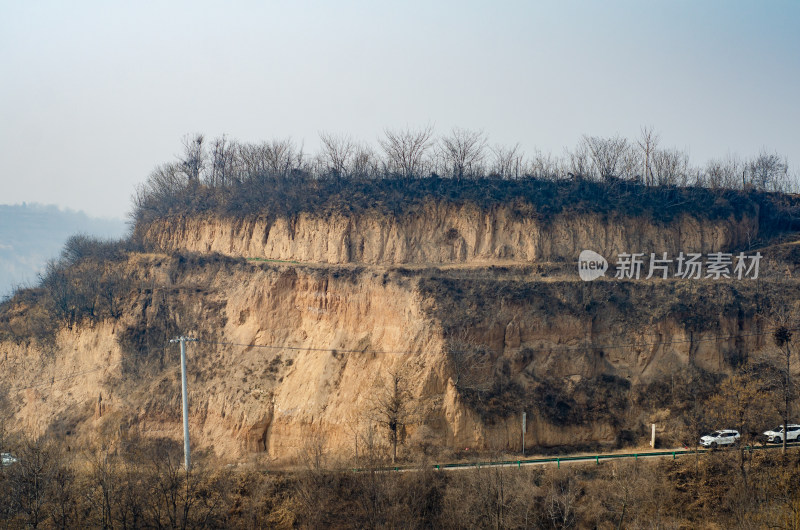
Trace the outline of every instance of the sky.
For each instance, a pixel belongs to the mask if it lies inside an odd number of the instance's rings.
[[[252,142],[288,137],[316,152],[319,131],[345,134],[375,145],[383,130],[431,125],[442,135],[456,127],[485,131],[492,144],[519,145],[526,151],[561,155],[584,135],[637,137],[642,126],[651,126],[660,134],[661,146],[687,150],[694,165],[731,154],[750,157],[765,149],[788,157],[790,171],[800,170],[800,2],[793,0],[754,2],[733,1],[468,1],[228,1],[224,2],[18,1],[0,0],[0,204],[32,203],[53,204],[101,217],[125,217],[131,207],[131,196],[157,164],[176,160],[184,136],[195,132]]]

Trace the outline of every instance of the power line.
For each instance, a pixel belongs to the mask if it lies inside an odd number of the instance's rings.
[[[87,369],[64,376],[56,378],[54,377],[49,380],[23,387],[12,388],[11,390],[19,392],[20,391],[36,388],[54,384],[54,383],[75,378],[90,373],[105,369],[109,369],[121,364],[122,364],[122,361],[118,361],[109,365],[97,365],[96,367]]]
[[[581,351],[589,349],[600,350],[634,348],[705,342],[712,342],[749,337],[764,336],[773,334],[776,328],[769,331],[712,337],[701,339],[686,339],[670,341],[597,345],[590,343],[579,346],[566,346],[547,348],[527,348],[536,352]],[[229,346],[234,346],[246,348],[258,348],[262,349],[318,352],[375,354],[392,355],[414,355],[422,352],[403,350],[392,351],[388,350],[319,348],[292,346],[262,345],[221,341],[214,341],[195,339],[198,344]],[[109,365],[101,365],[32,385],[9,389],[13,391],[19,391],[46,386],[58,382],[76,378],[86,374],[105,369],[109,369],[121,365],[123,360]],[[462,350],[449,350],[450,353],[468,353]],[[800,328],[786,328],[790,331],[796,331]],[[500,353],[490,349],[486,351],[494,353]]]

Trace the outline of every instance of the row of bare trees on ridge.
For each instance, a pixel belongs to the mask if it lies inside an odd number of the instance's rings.
[[[742,159],[735,155],[710,160],[703,166],[693,166],[685,150],[660,146],[660,136],[650,127],[643,127],[638,138],[582,136],[576,147],[560,156],[535,152],[529,157],[518,144],[512,146],[492,145],[484,131],[455,128],[445,135],[437,137],[432,126],[419,128],[387,129],[377,141],[378,148],[343,134],[320,132],[321,151],[310,155],[288,138],[256,143],[240,143],[223,136],[209,141],[202,133],[183,137],[183,152],[177,161],[159,166],[154,173],[163,177],[202,181],[213,187],[225,187],[260,174],[287,176],[298,173],[318,178],[368,179],[389,177],[408,179],[434,176],[459,179],[493,178],[504,179],[534,178],[549,179],[583,178],[593,180],[623,179],[637,181],[649,186],[669,185],[676,186],[698,185],[714,188],[740,189],[749,187],[770,191],[786,191],[793,188],[787,158],[765,149],[753,159]]]

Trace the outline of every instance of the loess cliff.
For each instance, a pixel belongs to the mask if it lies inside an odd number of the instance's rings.
[[[408,264],[484,263],[499,260],[530,262],[541,261],[574,261],[582,249],[593,249],[606,255],[647,250],[675,254],[690,248],[699,253],[735,249],[749,244],[759,236],[758,216],[745,216],[711,220],[683,214],[669,223],[659,223],[650,218],[592,214],[560,214],[545,221],[532,212],[509,206],[482,209],[475,205],[428,201],[413,212],[396,215],[374,212],[349,214],[333,213],[322,216],[311,213],[302,213],[292,218],[178,216],[163,218],[148,224],[140,230],[146,245],[165,251],[216,252],[232,256],[321,263]]]
[[[612,215],[562,213],[544,221],[526,209],[430,201],[418,210],[393,216],[385,213],[231,217],[205,215],[161,217],[136,228],[143,247],[105,261],[90,257],[71,266],[95,267],[96,278],[124,278],[110,297],[119,310],[51,322],[52,302],[45,287],[6,301],[0,314],[0,377],[10,431],[55,435],[76,446],[102,439],[112,444],[133,436],[181,437],[179,348],[169,340],[183,333],[199,340],[188,344],[191,431],[194,446],[236,460],[257,452],[287,462],[316,442],[335,455],[350,456],[380,425],[391,376],[400,375],[405,403],[404,452],[518,451],[520,444],[520,413],[528,412],[526,445],[536,447],[637,443],[653,420],[678,429],[678,409],[647,392],[692,372],[710,380],[771,347],[764,310],[798,300],[796,244],[762,246],[761,280],[600,280],[586,284],[577,277],[576,259],[584,248],[610,257],[621,252],[707,252],[749,250],[761,236],[758,215],[705,219],[685,212],[666,222]]]

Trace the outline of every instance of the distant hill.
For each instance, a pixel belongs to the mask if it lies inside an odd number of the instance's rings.
[[[81,212],[60,209],[54,205],[26,204],[17,205],[0,205],[0,298],[9,295],[16,286],[34,284],[47,260],[58,256],[67,238],[77,233],[83,233],[98,237],[118,239],[125,234],[127,228],[124,220],[92,218]]]

